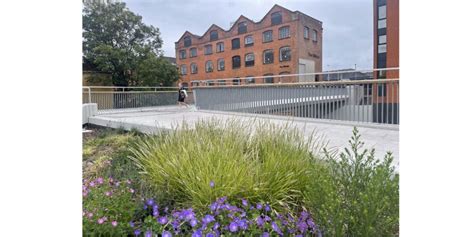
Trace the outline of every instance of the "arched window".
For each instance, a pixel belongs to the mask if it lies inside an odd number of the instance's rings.
[[[253,37],[252,35],[249,35],[244,38],[244,43],[246,47],[251,46],[252,46],[254,42]]]
[[[238,32],[239,34],[246,33],[247,31],[247,22],[243,21],[245,22],[242,22],[238,23]]]
[[[273,63],[274,59],[273,51],[272,49],[268,49],[263,52],[263,64],[269,64]]]
[[[280,61],[290,61],[291,59],[291,50],[289,46],[284,46],[286,47],[281,47],[280,50],[279,57]]]
[[[264,77],[265,75],[264,79],[264,83],[274,83],[274,79],[273,74],[269,73],[271,74],[265,74]]]
[[[191,74],[196,74],[198,72],[198,68],[196,63],[191,63]]]
[[[245,83],[248,84],[255,84],[255,78],[252,76],[247,76],[245,80]]]
[[[249,53],[245,55],[245,65],[246,67],[253,66],[254,66],[255,57],[253,53]]]
[[[233,56],[232,59],[232,67],[233,69],[238,68],[240,68],[241,64],[241,61],[240,56],[236,55],[238,56]]]
[[[206,66],[205,68],[206,72],[212,72],[213,70],[213,65],[211,60],[210,60],[206,62]]]
[[[181,73],[182,75],[186,75],[187,73],[187,69],[186,65],[181,65]]]
[[[217,62],[218,66],[217,70],[220,71],[226,70],[225,69],[225,63],[224,59],[220,58],[222,59],[218,59]]]
[[[281,24],[282,22],[282,16],[281,12],[275,12],[271,14],[271,24],[274,25]]]
[[[218,32],[215,30],[214,30],[210,32],[210,41],[217,40],[218,38]]]
[[[239,77],[237,77],[233,79],[232,82],[233,85],[240,85],[240,81]]]
[[[188,47],[192,44],[191,37],[190,36],[186,36],[185,38],[184,36],[184,47]]]
[[[279,29],[279,39],[289,38],[290,36],[290,30],[289,26],[285,26],[280,28]]]
[[[240,47],[240,38],[235,38],[231,40],[232,44],[232,49],[239,49]]]

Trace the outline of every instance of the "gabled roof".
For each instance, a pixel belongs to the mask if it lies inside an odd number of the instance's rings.
[[[202,36],[195,35],[188,31],[184,31],[186,32],[174,43],[178,43],[184,36],[189,35],[197,38],[200,39],[207,35],[207,34],[211,29],[216,28],[224,32],[228,32],[232,31],[235,26],[240,22],[240,20],[244,19],[254,24],[259,24],[268,17],[268,16],[275,8],[279,8],[282,10],[287,11],[291,13],[300,13],[313,19],[319,22],[321,21],[314,19],[314,18],[302,13],[298,11],[292,11],[288,9],[277,4],[275,4],[262,18],[260,21],[256,22],[243,15],[240,15],[230,28],[227,30],[225,30],[221,27],[215,24],[212,24],[206,31]]]

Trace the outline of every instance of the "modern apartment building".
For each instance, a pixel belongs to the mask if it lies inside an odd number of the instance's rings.
[[[176,54],[176,62],[181,75],[180,81],[186,86],[196,86],[201,80],[206,85],[244,84],[255,83],[272,83],[306,81],[314,81],[319,79],[314,76],[303,76],[283,78],[274,77],[275,75],[322,72],[322,22],[299,11],[292,11],[275,4],[260,21],[256,22],[242,15],[233,24],[228,31],[214,24],[201,36],[186,31],[175,44]],[[224,78],[232,78],[232,80],[218,80]],[[256,76],[265,76],[265,78],[253,78]]]
[[[374,0],[374,68],[399,68],[399,0]],[[398,118],[399,109],[399,88],[398,84],[379,84],[375,89],[373,96],[374,100],[374,117],[381,118],[394,119]],[[399,78],[399,70],[390,70],[388,71],[380,71],[374,74],[374,78],[379,79]],[[399,123],[398,119],[392,123]],[[386,116],[381,116],[381,114],[385,114]]]

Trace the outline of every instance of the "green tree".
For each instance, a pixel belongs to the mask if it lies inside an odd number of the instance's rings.
[[[102,72],[111,73],[113,84],[117,86],[144,86],[155,86],[160,83],[168,84],[171,81],[176,81],[178,77],[178,73],[175,67],[169,63],[161,59],[162,53],[161,47],[163,42],[160,36],[159,29],[151,25],[147,25],[142,22],[142,17],[130,11],[123,2],[117,2],[85,1],[83,11],[83,54],[84,58],[95,65],[97,69]],[[156,67],[159,69],[149,68],[149,67]],[[148,84],[140,84],[144,82]]]

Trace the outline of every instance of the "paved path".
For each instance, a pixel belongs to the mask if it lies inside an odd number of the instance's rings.
[[[323,135],[328,142],[329,147],[341,148],[349,146],[348,141],[352,134],[352,130],[354,126],[358,127],[366,148],[376,148],[376,158],[382,158],[387,151],[391,151],[395,157],[394,164],[398,169],[399,157],[399,135],[398,126],[384,125],[357,124],[348,122],[342,122],[326,121],[311,119],[279,116],[246,114],[225,112],[205,111],[193,111],[193,109],[180,108],[176,106],[165,106],[167,107],[155,108],[152,110],[123,110],[117,113],[107,113],[98,115],[89,119],[90,123],[98,125],[117,128],[121,127],[128,130],[134,128],[146,133],[152,133],[162,129],[171,129],[177,126],[184,121],[191,125],[200,120],[204,120],[216,118],[224,120],[231,119],[238,119],[242,121],[248,121],[253,119],[269,121],[278,124],[284,124],[290,121],[295,126],[301,130],[307,137],[311,135],[314,130],[318,135]]]

